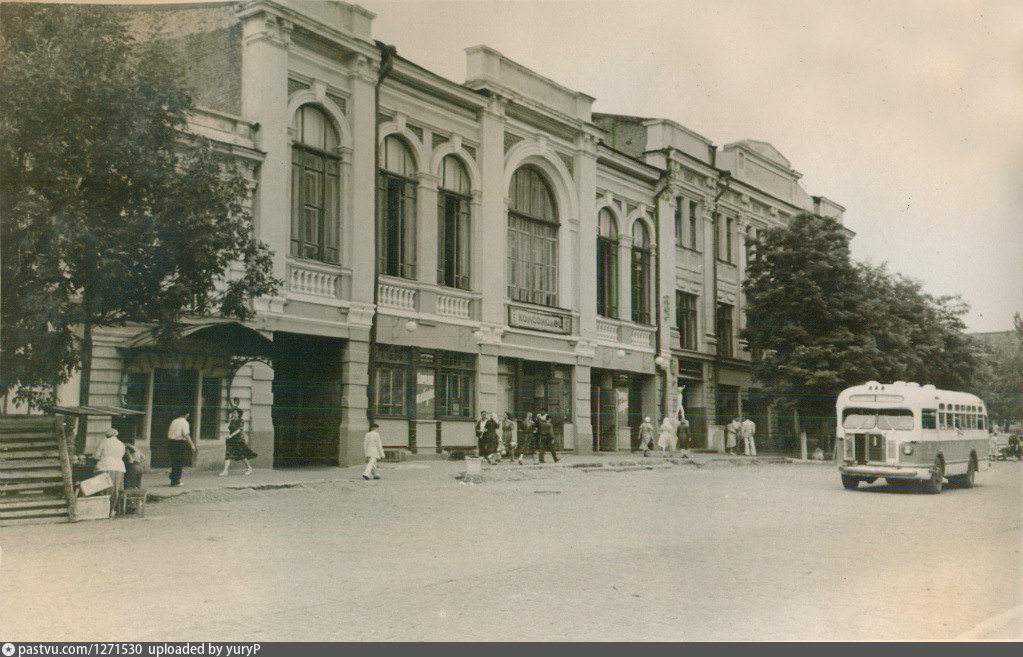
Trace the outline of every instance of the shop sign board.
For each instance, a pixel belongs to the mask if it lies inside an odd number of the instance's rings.
[[[509,307],[509,326],[554,333],[567,334],[571,333],[571,316],[547,312],[539,311],[517,307]]]

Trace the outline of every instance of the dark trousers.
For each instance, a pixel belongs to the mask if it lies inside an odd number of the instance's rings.
[[[169,476],[171,484],[176,484],[180,483],[183,467],[188,465],[191,455],[188,443],[184,441],[174,440],[168,440],[169,457],[171,468]]]
[[[545,439],[540,442],[539,451],[539,462],[544,464],[544,456],[545,452],[549,452],[555,463],[558,459],[552,439]]]

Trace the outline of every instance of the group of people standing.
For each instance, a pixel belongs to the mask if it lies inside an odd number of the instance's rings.
[[[754,437],[756,428],[755,423],[749,418],[736,417],[726,426],[725,433],[725,447],[726,453],[733,454],[739,454],[739,440],[742,439],[742,443],[743,454],[750,456],[756,456],[756,450]]]
[[[685,449],[689,447],[689,422],[683,417],[674,418],[664,417],[657,433],[657,446],[665,456],[676,447],[685,454]],[[639,449],[643,451],[644,456],[648,456],[654,445],[654,438],[655,430],[648,415],[638,427],[639,441]]]
[[[545,453],[549,453],[556,463],[558,459],[554,437],[553,423],[547,413],[528,413],[522,421],[516,421],[509,412],[502,421],[495,413],[481,411],[476,427],[476,433],[480,457],[492,464],[500,462],[505,455],[521,465],[525,456],[534,457],[536,463],[544,463]]]

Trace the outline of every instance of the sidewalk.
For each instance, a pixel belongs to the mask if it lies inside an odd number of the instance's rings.
[[[254,468],[251,475],[245,475],[241,467],[232,468],[228,476],[218,476],[219,470],[197,470],[186,467],[179,487],[170,487],[167,469],[156,469],[142,475],[142,485],[150,499],[166,499],[200,491],[231,489],[266,489],[294,487],[309,484],[341,481],[362,482],[363,465],[344,467],[311,467],[282,469]],[[740,465],[795,462],[799,460],[777,455],[760,455],[752,457],[705,452],[691,452],[688,460],[676,452],[665,458],[658,452],[651,452],[650,457],[643,457],[641,453],[620,452],[583,455],[559,454],[559,461],[554,463],[548,458],[543,465],[525,459],[522,466],[507,461],[493,465],[484,465],[484,474],[491,469],[529,468],[534,469],[561,468],[605,468],[628,469],[690,465],[701,466],[720,464]],[[379,463],[378,467],[386,480],[422,480],[451,481],[454,476],[465,471],[466,464],[464,460],[432,459],[409,460],[395,463],[387,462]]]

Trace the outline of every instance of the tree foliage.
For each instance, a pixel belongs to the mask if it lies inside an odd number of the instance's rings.
[[[272,276],[269,250],[254,238],[248,204],[250,185],[237,163],[221,155],[208,140],[186,133],[187,117],[193,108],[181,67],[169,49],[155,40],[136,40],[120,11],[113,7],[4,4],[0,37],[0,206],[2,210],[2,390],[17,389],[19,399],[39,403],[80,364],[87,383],[91,354],[91,328],[136,322],[157,324],[165,335],[186,315],[222,314],[246,319],[252,297],[274,292],[278,283]]]
[[[795,217],[788,226],[762,231],[749,262],[744,288],[747,300],[747,327],[743,334],[754,356],[754,375],[769,391],[804,407],[827,408],[842,389],[871,380],[884,381],[907,380],[949,389],[966,389],[976,368],[976,348],[963,331],[966,306],[959,297],[935,297],[924,292],[920,283],[878,267],[851,262],[848,235],[836,221],[807,213]]]
[[[980,361],[972,391],[985,400],[992,420],[1005,423],[1023,423],[1023,315],[1016,313],[1014,320],[1014,330],[1005,336],[991,336],[991,340],[982,343]]]

